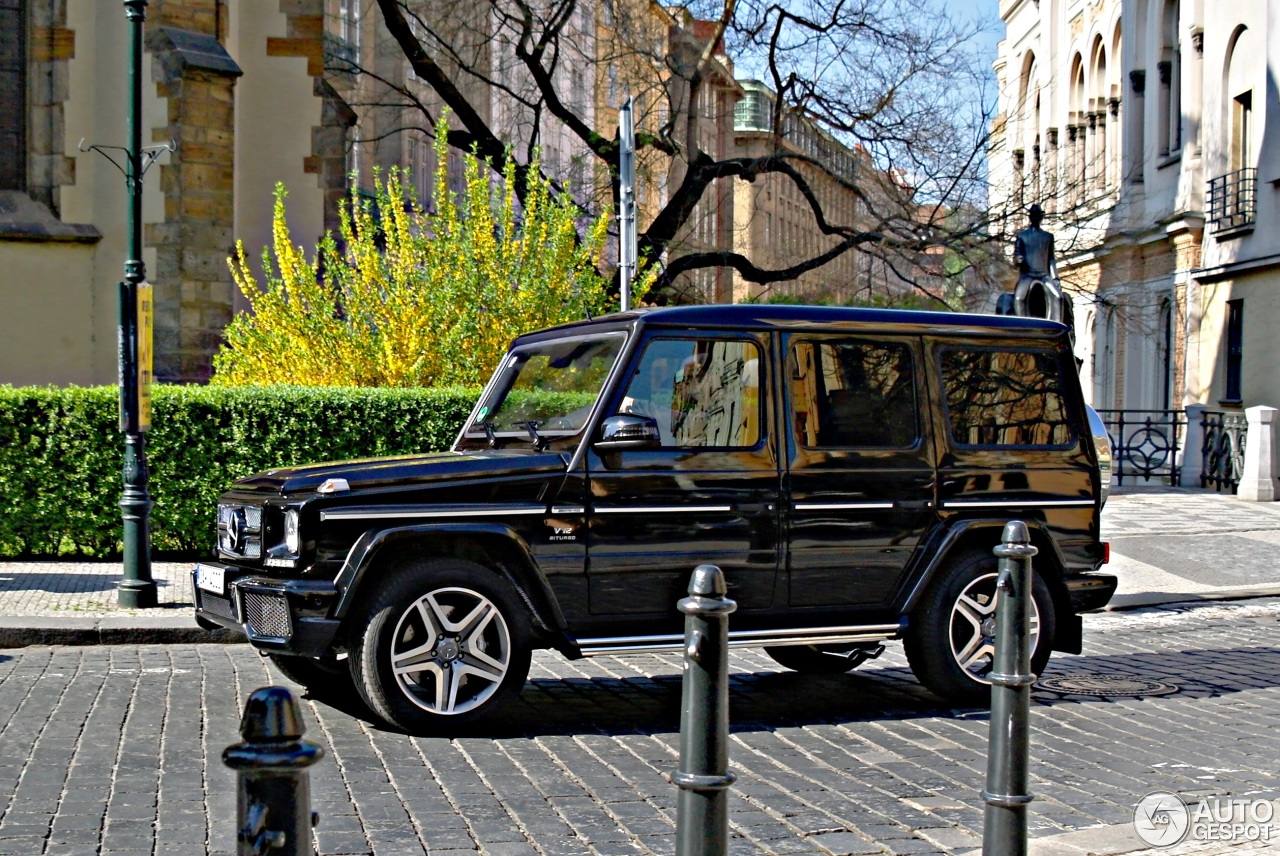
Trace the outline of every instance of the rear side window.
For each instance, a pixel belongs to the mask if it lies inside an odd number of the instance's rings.
[[[913,363],[911,349],[906,344],[825,339],[821,341],[798,341],[791,350],[790,363],[794,431],[801,445],[811,448],[904,448],[914,446],[919,436]]]
[[[1074,442],[1065,407],[1058,358],[1052,351],[985,349],[945,349],[941,355],[941,368],[952,439],[957,446],[985,446],[1064,447]]]

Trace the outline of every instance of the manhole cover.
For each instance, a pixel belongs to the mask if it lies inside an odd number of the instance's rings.
[[[1068,695],[1084,695],[1108,697],[1119,696],[1134,697],[1166,695],[1179,691],[1177,686],[1159,681],[1111,675],[1071,674],[1044,678],[1038,681],[1035,688]]]

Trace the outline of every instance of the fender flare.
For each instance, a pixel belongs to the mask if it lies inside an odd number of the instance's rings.
[[[987,529],[993,530],[992,549],[998,544],[1003,527],[1012,519],[1022,519],[1043,553],[1043,545],[1047,543],[1052,551],[1052,560],[1058,569],[1065,567],[1065,561],[1056,542],[1047,532],[1042,522],[1034,519],[1003,517],[969,518],[954,521],[939,534],[935,534],[924,546],[923,555],[931,556],[928,563],[907,595],[900,612],[905,616],[913,611],[929,585],[949,561],[959,542],[972,532]],[[1043,575],[1055,597],[1065,603],[1065,590],[1058,591],[1062,584],[1052,575]],[[1042,537],[1036,538],[1036,532]]]
[[[470,523],[420,524],[368,530],[356,540],[334,582],[340,596],[332,614],[337,619],[345,619],[370,576],[370,572],[382,550],[392,544],[439,536],[463,536],[476,540],[501,540],[519,556],[522,567],[502,567],[493,569],[506,578],[533,613],[533,617],[557,638],[563,638],[567,625],[549,584],[534,558],[528,544],[512,527],[502,524],[474,522]]]

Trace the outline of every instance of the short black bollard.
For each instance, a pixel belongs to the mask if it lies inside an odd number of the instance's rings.
[[[982,796],[986,804],[984,820],[983,856],[1024,856],[1027,852],[1027,807],[1033,798],[1028,792],[1030,692],[1037,676],[1030,673],[1030,609],[1032,601],[1032,559],[1039,551],[1030,542],[1027,527],[1022,521],[1010,521],[1004,528],[1001,544],[992,551],[1000,559],[996,598],[995,663],[989,678],[992,685],[987,782]]]
[[[736,778],[728,769],[728,615],[737,609],[736,602],[726,597],[726,585],[721,569],[713,565],[699,565],[692,574],[688,590],[689,596],[678,601],[678,608],[686,615],[679,768],[671,778],[678,787],[676,855],[681,856],[722,856],[728,852],[727,790]]]
[[[223,753],[224,764],[237,771],[238,787],[237,810],[237,856],[309,856],[313,853],[311,829],[318,821],[318,816],[311,812],[308,768],[325,756],[322,747],[301,739],[305,729],[300,710],[289,689],[271,686],[255,690],[247,701],[240,728],[244,742],[227,747]]]

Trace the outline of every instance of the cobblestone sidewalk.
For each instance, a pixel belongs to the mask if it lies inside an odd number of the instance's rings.
[[[321,854],[370,854],[668,854],[673,852],[675,788],[663,777],[676,766],[680,665],[675,657],[650,655],[571,662],[539,653],[525,690],[498,732],[453,739],[406,736],[377,728],[349,701],[306,699],[310,735],[329,753],[313,774]],[[284,679],[244,645],[25,647],[0,652],[0,855],[231,853],[235,802],[231,776],[218,760],[222,748],[235,741],[240,703],[253,688]],[[1031,830],[1036,854],[1130,853],[1139,843],[1123,837],[1137,799],[1158,789],[1185,796],[1276,796],[1280,789],[1280,599],[1087,616],[1085,655],[1055,659],[1048,673],[1123,676],[1166,682],[1178,688],[1172,695],[1104,698],[1034,692]],[[758,651],[735,653],[731,666],[731,765],[739,777],[730,796],[733,854],[951,854],[980,847],[987,721],[984,710],[944,708],[911,678],[896,646],[886,656],[847,676],[815,678],[780,671]],[[1251,847],[1189,842],[1176,852],[1201,855],[1255,852]]]

